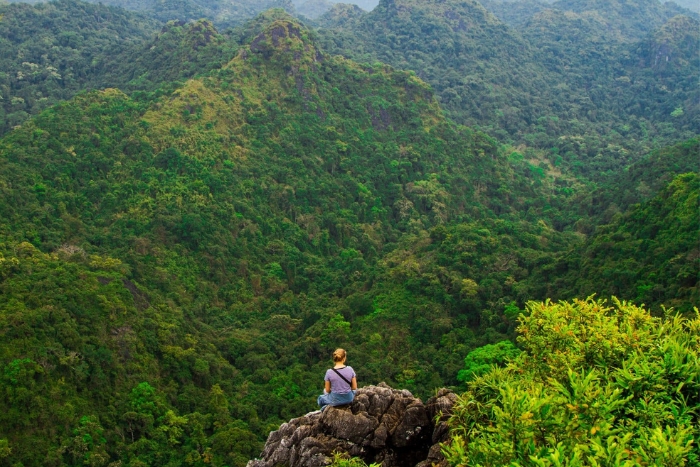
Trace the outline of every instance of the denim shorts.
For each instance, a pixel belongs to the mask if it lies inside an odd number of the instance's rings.
[[[326,406],[333,406],[346,405],[351,403],[354,399],[355,391],[350,391],[350,392],[341,394],[332,392],[328,394],[324,394],[319,396],[317,400],[318,405],[320,406],[322,411]]]

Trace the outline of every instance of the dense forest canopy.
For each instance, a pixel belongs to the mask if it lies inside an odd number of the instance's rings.
[[[594,180],[601,173],[613,173],[651,150],[692,137],[700,125],[699,99],[693,71],[698,67],[699,26],[688,10],[647,2],[638,6],[639,14],[612,22],[597,3],[566,4],[561,1],[533,16],[524,27],[510,28],[496,20],[479,3],[455,2],[418,2],[398,7],[391,2],[365,14],[357,6],[337,5],[318,20],[325,48],[368,63],[378,59],[401,68],[415,70],[435,88],[442,105],[454,120],[481,129],[502,140],[544,151],[540,157]],[[50,8],[6,5],[6,66],[1,133],[7,131],[47,106],[87,88],[117,87],[124,90],[152,90],[162,83],[190,77],[219,67],[231,58],[242,42],[237,30],[221,35],[209,22],[195,26],[177,21],[164,26],[153,40],[146,36],[154,32],[155,24],[139,36],[121,33],[126,42],[116,42],[104,32],[125,26],[102,19],[99,24],[106,42],[93,41],[79,21],[90,21],[92,7],[72,0],[61,0]],[[41,27],[45,15],[54,29],[49,39],[40,33],[10,38],[10,31],[19,30],[15,21],[27,22],[26,31]],[[84,38],[78,41],[63,41],[57,58],[43,55],[44,41],[75,34],[76,28]],[[122,12],[131,24],[145,19]],[[78,63],[62,63],[72,56]],[[436,54],[431,44],[440,44]],[[631,24],[626,30],[618,24]]]
[[[0,57],[4,72],[0,72],[0,135],[9,131],[40,111],[85,90],[115,87],[127,92],[152,91],[163,85],[177,86],[179,82],[222,66],[233,58],[241,45],[261,30],[261,24],[285,13],[279,9],[269,11],[239,27],[221,34],[209,20],[203,19],[189,22],[174,20],[161,25],[139,13],[131,13],[117,8],[89,4],[74,0],[59,0],[47,4],[41,3],[34,6],[19,3],[0,6],[0,42],[3,46]]]
[[[55,2],[30,5],[21,3],[0,5],[0,106],[0,134],[3,134],[38,112],[72,96],[86,87],[96,63],[109,54],[119,55],[129,48],[146,40],[156,29],[158,23],[143,16],[130,13],[120,9],[68,0],[60,0]]]
[[[545,150],[550,161],[594,180],[600,173],[615,172],[654,148],[682,141],[695,135],[700,127],[699,91],[696,82],[700,36],[696,15],[673,4],[661,4],[653,0],[631,3],[614,0],[609,2],[559,2],[533,12],[531,19],[514,28],[502,23],[475,1],[428,1],[396,0],[383,2],[371,12],[340,23],[327,17],[328,28],[321,30],[325,46],[334,52],[362,61],[379,60],[400,68],[414,70],[436,90],[441,104],[454,120],[483,130],[503,141]],[[513,3],[505,3],[505,11],[511,11]]]
[[[449,0],[381,0],[377,7],[303,2],[112,2],[139,12],[69,0],[34,5],[0,4],[0,226],[0,466],[241,466],[259,453],[267,434],[288,419],[314,409],[328,357],[335,347],[345,347],[363,385],[384,381],[426,398],[443,385],[466,392],[453,419],[453,440],[444,450],[452,465],[557,465],[558,459],[604,459],[599,448],[621,438],[618,465],[690,465],[698,459],[697,434],[697,310],[700,300],[700,103],[697,86],[698,18],[674,4],[581,1],[544,4],[528,0],[511,5],[528,18],[518,22],[500,16],[496,3]],[[314,20],[291,17],[305,6],[329,10]],[[594,422],[582,405],[592,400],[605,404]],[[505,425],[514,413],[520,422],[509,430]],[[246,20],[266,6],[282,6]]]

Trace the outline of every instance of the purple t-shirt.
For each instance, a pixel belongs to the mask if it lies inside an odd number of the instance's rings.
[[[323,380],[331,382],[331,392],[339,394],[345,394],[351,392],[351,386],[346,382],[332,369],[328,369]],[[347,366],[336,370],[349,381],[352,382],[352,378],[357,376],[351,366]]]

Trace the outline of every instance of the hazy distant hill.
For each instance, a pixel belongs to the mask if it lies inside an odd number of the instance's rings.
[[[649,32],[658,27],[673,16],[680,14],[697,14],[700,7],[696,4],[694,8],[689,8],[679,2],[667,2],[663,3],[656,0],[644,0],[637,2],[633,2],[602,0],[562,0],[551,2],[540,0],[482,0],[482,4],[497,17],[511,26],[520,27],[536,14],[546,9],[551,9],[574,12],[579,14],[598,15],[598,19],[606,24],[610,31],[628,40],[639,39]]]
[[[333,29],[344,25],[350,21],[355,20],[367,13],[356,5],[352,5],[343,3],[334,4],[333,7],[316,20],[316,24],[324,28],[328,28]]]
[[[328,0],[334,3],[354,4],[358,6],[366,11],[370,11],[374,8],[379,4],[379,0]]]
[[[209,19],[218,27],[228,27],[240,24],[246,20],[252,18],[259,13],[271,8],[284,8],[292,12],[293,8],[292,0],[86,0],[92,3],[101,3],[107,5],[121,7],[129,10],[142,12],[160,21],[165,22],[173,20],[181,20],[186,21],[202,19]],[[29,0],[30,3],[36,3],[38,0]]]
[[[660,27],[673,16],[690,13],[673,2],[661,3],[657,0],[637,0],[633,1],[619,0],[560,0],[552,4],[553,8],[565,11],[570,11],[581,14],[587,13],[597,15],[599,20],[611,31],[615,31],[622,40],[632,41],[639,40],[652,31]]]
[[[700,3],[694,0],[667,0],[663,3],[669,2],[673,2],[682,7],[690,10],[696,13],[700,13]]]
[[[363,11],[369,11],[377,6],[379,0],[357,0],[353,1],[329,0],[293,0],[296,13],[301,15],[305,18],[315,20],[322,16],[335,7],[338,7],[342,9],[350,7],[361,9]]]

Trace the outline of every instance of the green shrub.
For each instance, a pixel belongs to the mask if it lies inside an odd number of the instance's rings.
[[[529,316],[521,315],[518,340],[525,351],[505,368],[496,367],[469,383],[468,391],[460,397],[451,418],[452,440],[442,448],[449,464],[460,466],[667,466],[696,466],[700,460],[696,439],[700,436],[698,428],[698,410],[700,406],[700,313],[689,319],[667,313],[663,318],[652,316],[643,308],[615,300],[613,306],[607,306],[605,302],[589,299],[556,303],[532,303],[528,304]]]

